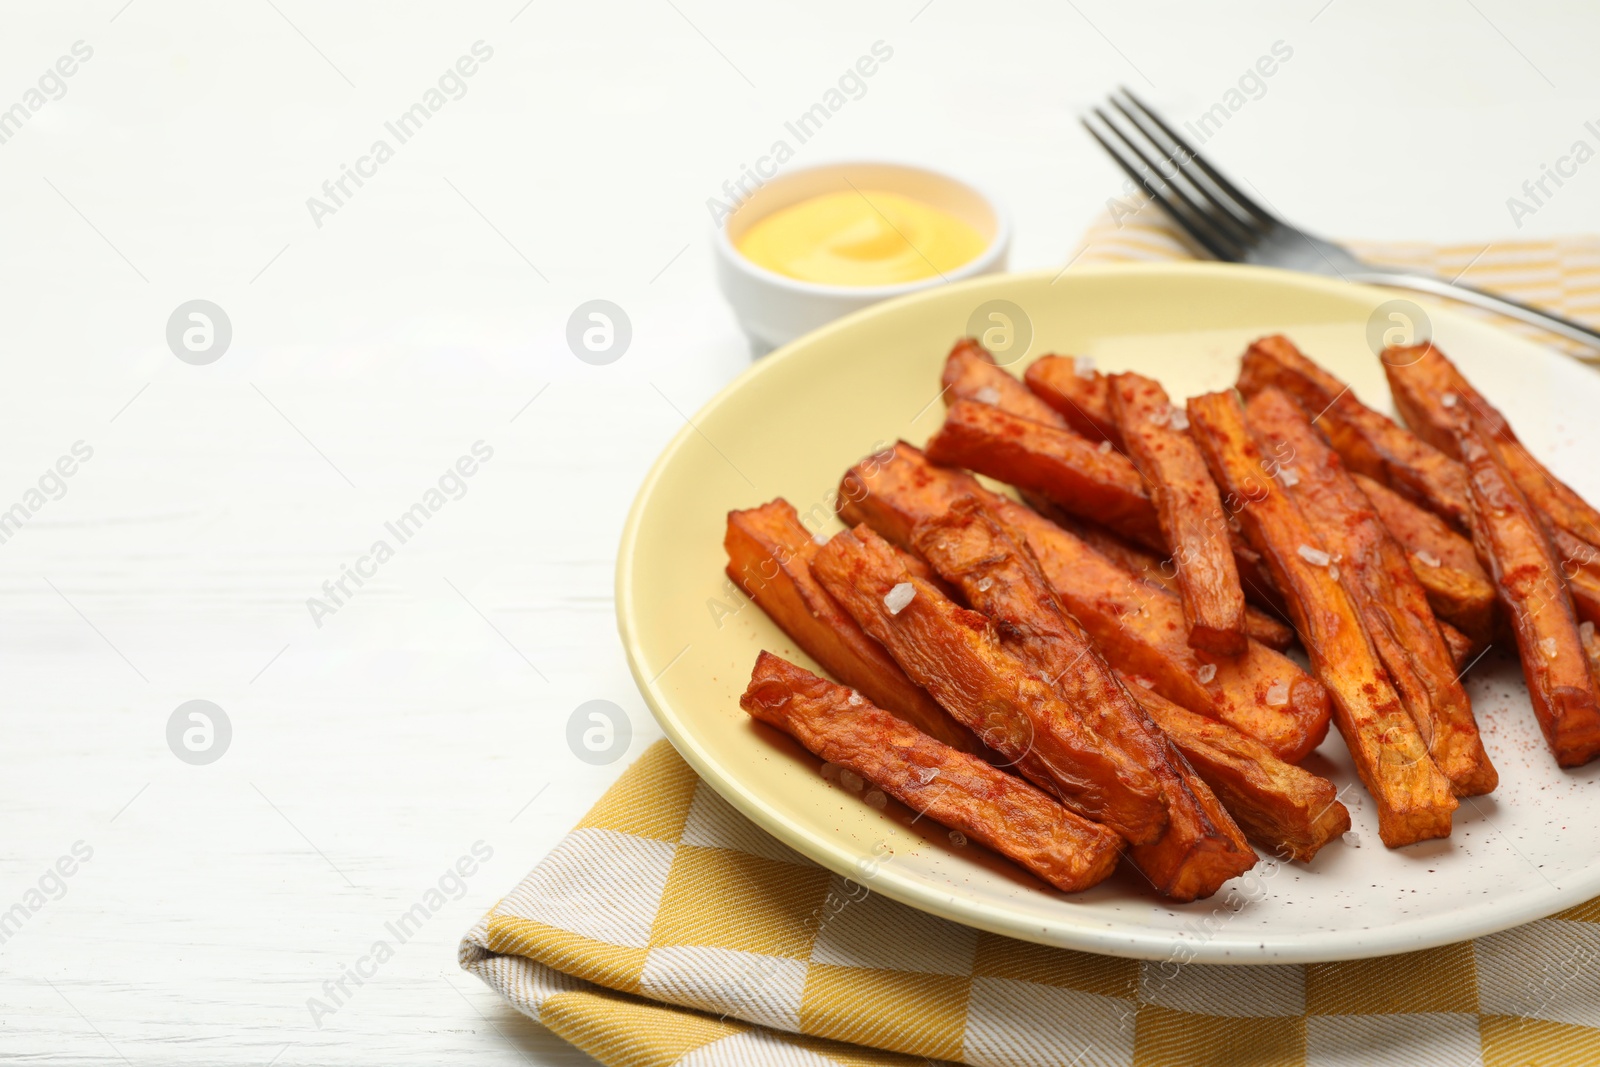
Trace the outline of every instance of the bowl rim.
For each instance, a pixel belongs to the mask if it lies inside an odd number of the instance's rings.
[[[874,302],[989,273],[1007,255],[1012,235],[1010,216],[1000,202],[985,188],[961,175],[925,165],[895,159],[843,158],[815,163],[783,172],[764,182],[756,192],[819,171],[853,167],[886,167],[919,172],[965,188],[985,204],[995,218],[995,231],[980,253],[952,270],[920,279],[888,285],[862,286],[827,284],[796,279],[759,266],[742,255],[734,245],[728,233],[728,224],[750,200],[748,196],[715,226],[713,244],[718,256],[732,268],[768,286],[798,295],[865,300]]]

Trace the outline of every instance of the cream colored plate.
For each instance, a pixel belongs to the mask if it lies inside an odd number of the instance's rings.
[[[725,513],[784,495],[815,529],[838,530],[829,505],[847,466],[897,436],[921,445],[942,420],[938,380],[943,358],[980,304],[1010,300],[1032,320],[1032,347],[1010,369],[1046,352],[1093,355],[1102,369],[1134,368],[1160,378],[1174,398],[1230,386],[1246,342],[1267,332],[1283,331],[1377,407],[1390,407],[1381,369],[1366,340],[1369,317],[1395,294],[1295,274],[1210,264],[1174,264],[981,278],[878,305],[801,339],[752,366],[702,410],[660,457],[638,494],[621,543],[617,579],[618,620],[635,679],[667,735],[692,766],[740,811],[796,851],[893,899],[954,921],[1026,940],[1121,956],[1218,962],[1311,962],[1381,955],[1455,942],[1539,918],[1600,894],[1600,763],[1570,773],[1557,770],[1536,728],[1515,658],[1495,649],[1473,670],[1469,688],[1502,782],[1496,794],[1462,803],[1451,839],[1390,852],[1379,844],[1374,813],[1335,731],[1308,765],[1344,786],[1360,847],[1334,842],[1309,865],[1262,863],[1210,900],[1175,906],[1153,895],[1124,871],[1087,893],[1064,896],[977,846],[955,849],[941,829],[892,804],[881,812],[820,777],[818,761],[776,732],[752,724],[736,704],[760,648],[815,666],[723,576]],[[1600,500],[1600,377],[1557,354],[1454,312],[1430,305],[1435,340],[1509,416],[1536,453],[1587,497]]]

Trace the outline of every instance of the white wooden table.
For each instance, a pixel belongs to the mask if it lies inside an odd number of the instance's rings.
[[[707,202],[879,40],[894,54],[794,160],[894,156],[963,172],[1005,198],[1017,226],[1014,266],[1061,264],[1120,179],[1075,126],[1080,111],[1121,82],[1185,121],[1238,101],[1207,147],[1293,218],[1327,233],[1466,240],[1600,228],[1600,163],[1588,165],[1514,230],[1505,200],[1582,138],[1600,92],[1589,54],[1600,11],[1492,0],[1420,10],[1367,0],[1241,5],[1222,15],[1177,4],[982,5],[951,0],[753,5],[721,0],[410,5],[108,0],[6,7],[0,27],[0,110],[21,103],[0,145],[0,353],[0,514],[0,618],[5,710],[0,719],[0,1059],[26,1063],[228,1064],[585,1062],[455,968],[459,935],[553,845],[626,764],[585,764],[566,745],[567,717],[584,700],[613,700],[632,721],[631,757],[659,735],[626,673],[612,615],[612,558],[628,502],[653,456],[699,404],[748,362],[745,344],[711,283]],[[571,310],[592,297],[618,302],[634,325],[630,350],[608,367],[580,363],[563,339]],[[232,322],[229,349],[206,366],[178,360],[165,339],[168,316],[193,299],[214,301]],[[168,747],[168,718],[190,699],[220,706],[233,733],[219,759],[193,766]],[[494,454],[402,544],[385,531],[481,440]],[[418,928],[316,1019],[308,1008],[419,902]],[[446,76],[436,110],[402,143],[386,129]],[[349,565],[369,574],[317,620],[306,604]],[[1230,99],[1242,76],[1280,40],[1293,51],[1271,78]],[[347,165],[368,174],[335,202],[322,191]],[[80,441],[93,455],[60,480],[45,474]],[[465,878],[445,877],[475,847],[493,854]],[[381,137],[393,158],[362,161]],[[381,538],[394,558],[365,560]]]

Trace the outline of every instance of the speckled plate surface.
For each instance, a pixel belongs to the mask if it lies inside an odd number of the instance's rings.
[[[1283,331],[1378,408],[1391,408],[1381,369],[1366,340],[1369,318],[1393,294],[1300,275],[1211,264],[1173,264],[991,277],[929,291],[866,310],[801,339],[757,363],[706,406],[664,452],[639,491],[621,545],[616,582],[619,624],[635,678],[664,731],[697,771],[744,814],[797,851],[894,899],[955,921],[1026,940],[1121,956],[1223,962],[1313,962],[1383,955],[1464,940],[1539,918],[1600,894],[1600,766],[1559,771],[1538,734],[1514,655],[1495,648],[1471,672],[1469,689],[1502,783],[1495,795],[1463,802],[1451,838],[1390,852],[1378,842],[1375,814],[1335,730],[1307,765],[1341,785],[1361,845],[1334,843],[1309,864],[1262,863],[1209,900],[1172,906],[1123,872],[1087,893],[1067,897],[977,846],[955,849],[940,828],[892,803],[882,812],[821,778],[819,761],[773,731],[753,725],[736,704],[759,648],[814,666],[780,631],[725,580],[722,540],[726,512],[785,495],[815,529],[832,532],[831,495],[846,466],[897,436],[921,444],[940,422],[939,369],[950,345],[987,300],[1010,300],[1031,320],[1032,343],[1011,370],[1046,352],[1095,356],[1101,369],[1133,368],[1160,378],[1175,398],[1229,386],[1246,342],[1267,332]],[[1587,497],[1600,499],[1600,376],[1561,356],[1456,312],[1428,304],[1435,339],[1509,416],[1536,453]]]

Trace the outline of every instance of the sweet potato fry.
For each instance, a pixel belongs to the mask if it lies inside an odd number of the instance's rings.
[[[1230,524],[1228,533],[1235,563],[1247,601],[1251,601],[1278,619],[1286,619],[1288,615],[1281,593],[1277,588],[1265,561],[1244,538],[1241,533],[1233,529]]]
[[[1350,391],[1348,386],[1306,357],[1286,338],[1276,334],[1254,342],[1244,355],[1237,387],[1246,397],[1274,384],[1292,396],[1329,438],[1351,472],[1368,475],[1448,519],[1457,529],[1467,530],[1468,512],[1465,476],[1459,464],[1384,415],[1363,405]]]
[[[1596,681],[1597,689],[1597,698],[1600,698],[1600,634],[1597,634],[1595,623],[1585,622],[1579,626],[1580,639],[1584,647],[1592,675]]]
[[[906,805],[1008,857],[1057,888],[1071,893],[1102,882],[1115,867],[1123,842],[1115,832],[1072,813],[1037,788],[970,755],[944,745],[870,703],[849,688],[832,683],[763,650],[739,704],[753,717],[788,733],[819,758],[848,769]]]
[[[1251,840],[1281,859],[1308,861],[1325,845],[1351,828],[1350,816],[1331,781],[1276,758],[1266,747],[1221,722],[1190,712],[1124,677],[1129,691],[1213,791]]]
[[[1576,612],[1581,620],[1600,624],[1600,549],[1547,520],[1545,524],[1557,557],[1559,570],[1566,579]]]
[[[1486,646],[1478,643],[1448,623],[1440,621],[1439,626],[1453,664],[1460,676],[1465,674],[1467,670],[1476,660]]]
[[[1080,539],[1090,547],[1142,581],[1162,588],[1175,595],[1179,593],[1173,562],[1152,552],[1136,546],[1098,525],[1069,515],[1040,495],[1024,492],[1022,497],[1031,508]],[[1246,605],[1244,622],[1246,637],[1281,652],[1294,644],[1294,633],[1291,627],[1255,607]]]
[[[868,633],[878,640],[912,680],[921,685],[952,714],[1044,788],[1056,793],[1070,809],[1118,831],[1132,843],[1148,843],[1159,837],[1167,823],[1166,806],[1155,777],[1120,749],[1102,740],[1034,672],[1001,648],[986,617],[955,605],[931,584],[911,575],[888,543],[865,527],[839,533],[818,551],[811,568],[824,587]]]
[[[975,339],[963,338],[957,342],[948,356],[941,379],[946,403],[951,404],[964,400],[993,406],[1018,417],[1062,429],[1067,427],[1066,421],[1010,373],[996,365],[990,353]]]
[[[1448,622],[1481,646],[1492,639],[1495,601],[1493,588],[1469,540],[1453,530],[1445,521],[1378,482],[1361,474],[1351,475],[1387,529],[1407,552],[1408,562],[1425,591],[1436,617]]]
[[[1412,432],[1440,451],[1459,459],[1455,430],[1462,416],[1470,412],[1479,419],[1484,430],[1501,441],[1515,440],[1503,415],[1470,385],[1451,361],[1430,343],[1387,347],[1380,356],[1396,410]]]
[[[1101,440],[1110,440],[1115,447],[1121,447],[1121,436],[1109,407],[1109,383],[1106,376],[1088,367],[1081,368],[1076,358],[1046,354],[1030,364],[1024,375],[1024,382],[1029,389],[1065,419],[1070,428],[1097,443]]]
[[[1019,503],[989,492],[969,475],[930,464],[920,451],[902,442],[895,446],[892,460],[863,463],[846,473],[841,486],[842,514],[849,522],[864,522],[897,543],[907,544],[915,522],[940,515],[963,496],[974,496],[996,513],[1003,523],[1021,533],[1066,609],[1086,628],[1114,668],[1151,679],[1153,688],[1180,704],[1219,719],[1258,740],[1287,762],[1299,761],[1323,740],[1329,723],[1329,697],[1324,687],[1284,656],[1252,641],[1243,657],[1213,658],[1188,646],[1180,602],[1170,594],[1141,582],[1064,530]]]
[[[1398,409],[1417,434],[1447,454],[1458,455],[1454,427],[1463,412],[1476,420],[1482,430],[1495,438],[1500,459],[1531,506],[1541,514],[1581,619],[1600,620],[1600,546],[1600,512],[1554,475],[1521,444],[1505,416],[1485,399],[1442,352],[1430,344],[1385,350],[1385,370]]]
[[[1132,463],[1143,476],[1174,565],[1191,646],[1221,655],[1235,656],[1245,651],[1244,596],[1228,539],[1228,528],[1216,487],[1183,423],[1173,426],[1174,407],[1158,381],[1133,373],[1120,373],[1110,377],[1110,406]]]
[[[1102,450],[1085,437],[1069,430],[1042,425],[995,407],[966,401],[951,404],[942,427],[927,444],[928,458],[943,465],[964,467],[1026,489],[1041,492],[1070,513],[1094,520],[1142,544],[1164,550],[1166,543],[1143,478],[1128,458],[1112,449]]]
[[[1332,572],[1320,541],[1301,512],[1274,479],[1266,475],[1262,453],[1248,431],[1243,407],[1234,393],[1210,393],[1187,401],[1191,430],[1229,506],[1237,505],[1246,536],[1267,559],[1286,598],[1318,678],[1331,690],[1335,720],[1378,810],[1380,838],[1391,848],[1448,835],[1457,802],[1446,779],[1431,760],[1419,731],[1401,704],[1351,602]]]
[[[1469,416],[1462,419],[1456,430],[1457,449],[1470,474],[1474,542],[1481,556],[1488,560],[1498,594],[1515,634],[1531,703],[1548,744],[1560,767],[1580,766],[1600,754],[1600,706],[1570,595],[1560,573],[1557,558],[1535,512],[1502,462],[1498,443]]]
[[[1499,779],[1482,745],[1470,702],[1424,592],[1410,567],[1405,552],[1380,521],[1367,498],[1347,474],[1339,458],[1288,395],[1270,386],[1253,396],[1246,407],[1248,427],[1270,454],[1293,459],[1280,462],[1277,476],[1332,558],[1342,584],[1402,702],[1418,729],[1432,759],[1458,796],[1476,796],[1492,791]]]
[[[1351,477],[1369,500],[1380,519],[1402,546],[1413,552],[1426,552],[1437,558],[1444,567],[1460,570],[1486,583],[1489,577],[1477,557],[1469,538],[1457,532],[1439,516],[1423,508],[1374,479],[1358,473],[1352,473]]]
[[[1554,475],[1522,445],[1506,417],[1472,386],[1456,366],[1431,343],[1413,346],[1388,348],[1383,354],[1384,366],[1396,407],[1413,431],[1443,453],[1460,458],[1454,431],[1463,411],[1476,421],[1480,429],[1498,441],[1500,459],[1529,503],[1563,530],[1592,545],[1600,545],[1600,512]]]
[[[1592,546],[1600,546],[1600,514],[1572,489],[1558,479],[1517,440],[1501,442],[1501,452],[1507,467],[1532,504],[1554,525]]]
[[[978,739],[905,675],[883,649],[863,631],[823,589],[810,571],[809,562],[819,548],[788,502],[780,498],[754,509],[729,512],[724,544],[729,558],[727,573],[797,645],[838,680],[861,691],[873,703],[943,743],[965,752],[979,752]]]
[[[1049,499],[1065,512],[1093,520],[1146,547],[1166,553],[1168,547],[1142,476],[1122,453],[1092,445],[1085,437],[1068,430],[1051,428],[988,405],[957,401],[948,412],[945,424],[928,444],[928,456],[941,465],[964,467]],[[1238,573],[1248,595],[1267,608],[1278,610],[1277,593],[1257,554],[1230,529],[1228,533]]]
[[[912,544],[943,578],[959,587],[973,607],[995,621],[1002,647],[1052,683],[1058,695],[1102,738],[1122,749],[1152,774],[1160,786],[1170,817],[1165,832],[1153,843],[1133,847],[1128,857],[1160,893],[1184,902],[1211,895],[1228,880],[1255,866],[1256,858],[1242,832],[1118,680],[1081,626],[1066,614],[1026,546],[975,498],[967,497],[943,515],[917,523],[912,532]]]

